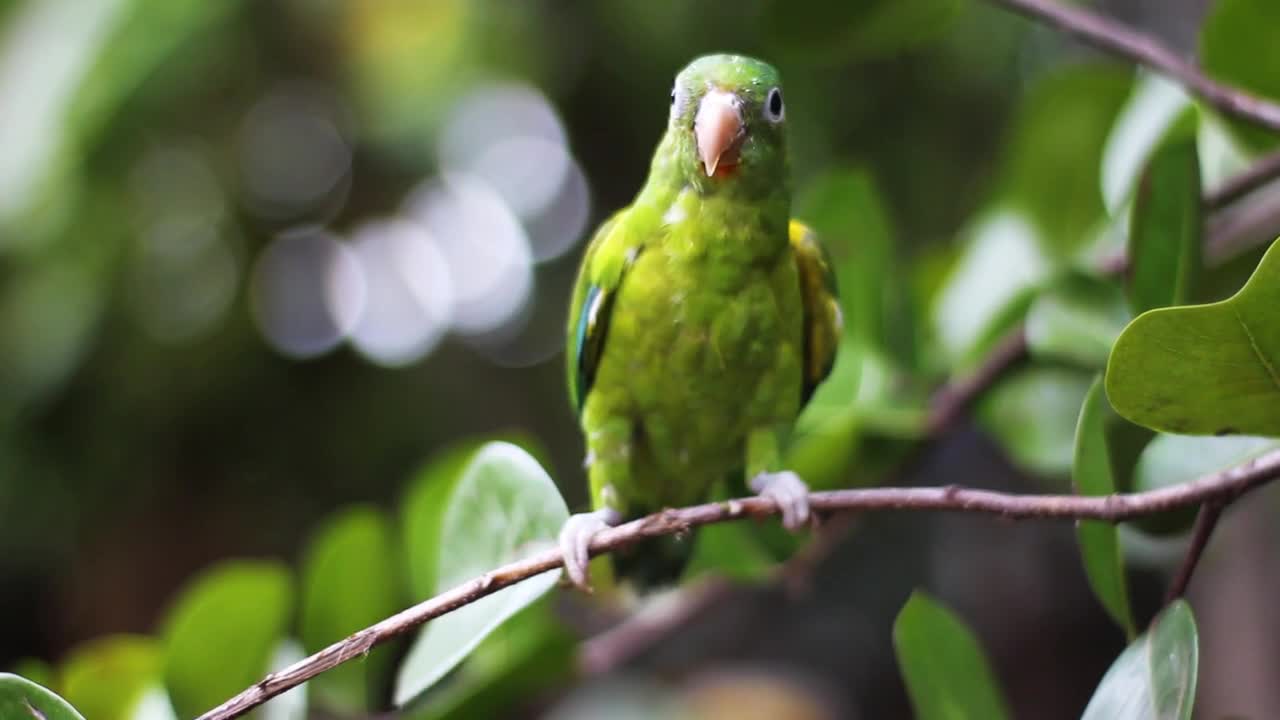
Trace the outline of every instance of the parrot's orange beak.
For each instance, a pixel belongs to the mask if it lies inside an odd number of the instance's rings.
[[[698,153],[708,177],[715,176],[718,168],[726,172],[737,165],[738,153],[744,134],[739,98],[731,92],[712,88],[701,100],[694,124],[694,131]]]

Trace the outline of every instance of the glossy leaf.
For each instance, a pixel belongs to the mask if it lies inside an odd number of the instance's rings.
[[[1089,374],[1063,367],[1033,366],[1012,373],[992,389],[978,406],[978,418],[983,427],[993,434],[1014,462],[1030,471],[1044,475],[1065,475],[1071,470],[1074,455],[1076,418],[1091,381]]]
[[[63,663],[60,687],[65,698],[89,717],[105,720],[132,720],[140,703],[147,692],[159,682],[162,658],[161,649],[153,638],[141,636],[116,635],[98,638],[76,649]]]
[[[1280,436],[1280,313],[1280,241],[1272,246],[1244,288],[1233,297],[1215,304],[1166,308],[1149,311],[1133,321],[1118,338],[1108,365],[1106,384],[1109,398],[1116,411],[1134,422],[1164,432],[1184,434],[1246,434]]]
[[[1011,716],[984,654],[972,632],[949,610],[918,591],[913,593],[895,621],[893,631],[895,652],[916,717],[920,720],[951,720],[956,719],[997,720]]]
[[[300,636],[306,652],[314,652],[392,614],[402,607],[400,564],[389,523],[379,510],[369,507],[356,507],[344,511],[318,530],[306,553],[301,572]],[[341,710],[353,712],[376,708],[377,695],[383,688],[383,679],[390,671],[391,647],[375,649],[367,657],[341,665],[310,682],[319,703]]]
[[[543,598],[516,614],[478,645],[467,663],[458,671],[458,676],[420,708],[413,708],[404,713],[412,720],[465,720],[469,718],[500,717],[514,703],[558,681],[562,682],[572,671],[577,644],[574,638],[559,622],[549,598]]]
[[[1200,39],[1200,59],[1207,73],[1216,79],[1275,101],[1280,101],[1280,46],[1275,41],[1275,29],[1280,26],[1280,5],[1272,0],[1217,0],[1212,6],[1203,24]],[[1280,134],[1265,131],[1243,122],[1233,121],[1233,127],[1240,138],[1256,150],[1275,147],[1280,139]]]
[[[418,537],[422,541],[428,541],[437,554],[434,592],[446,590],[508,562],[552,544],[569,513],[553,481],[529,454],[511,443],[493,442],[478,450],[438,507],[427,509],[441,515],[438,521],[439,534],[434,538]],[[427,689],[464,659],[494,628],[553,588],[561,573],[557,570],[505,589],[427,624],[398,671],[395,693],[396,704],[401,706]]]
[[[1036,357],[1072,362],[1087,368],[1104,368],[1112,346],[1130,318],[1121,290],[1110,283],[1079,274],[1071,274],[1062,278],[1036,298],[1028,312],[1025,324],[1028,347]]]
[[[1132,211],[1128,245],[1130,302],[1135,314],[1154,308],[1185,304],[1193,300],[1203,265],[1203,226],[1200,171],[1195,132],[1195,111],[1188,111],[1170,132],[1168,137],[1151,158],[1140,179]]]
[[[1126,648],[1103,677],[1084,713],[1083,720],[1189,720],[1192,716],[1198,673],[1198,636],[1192,612],[1185,601],[1179,599],[1163,611],[1153,623],[1151,628]]]
[[[1116,525],[1088,520],[1078,523],[1077,536],[1088,581],[1094,593],[1108,613],[1132,639],[1136,632],[1129,601],[1127,583]],[[1100,496],[1113,494],[1117,490],[1107,436],[1107,416],[1113,412],[1107,402],[1100,375],[1090,388],[1081,409],[1076,431],[1072,476],[1076,491],[1079,495]]]
[[[1159,434],[1147,446],[1138,458],[1133,475],[1133,490],[1139,492],[1169,487],[1192,481],[1209,474],[1240,465],[1267,452],[1280,448],[1280,440],[1253,436],[1191,436]],[[1134,524],[1150,533],[1165,534],[1185,531],[1191,526],[1196,511],[1194,507],[1141,519]]]
[[[17,675],[6,673],[0,673],[0,718],[18,720],[84,720],[83,716],[68,703],[56,694],[40,685]]]
[[[263,677],[290,618],[293,602],[293,592],[288,571],[274,563],[240,561],[225,563],[204,573],[185,589],[168,614],[162,635],[164,647],[164,680],[177,713],[183,717],[195,716],[215,706]]]

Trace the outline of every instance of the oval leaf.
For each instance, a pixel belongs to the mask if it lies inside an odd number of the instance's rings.
[[[142,636],[118,635],[96,639],[75,650],[63,664],[60,687],[66,699],[90,717],[105,720],[131,720],[144,697],[160,680],[161,650],[155,639]]]
[[[1030,471],[1044,475],[1062,476],[1070,471],[1074,456],[1075,420],[1090,384],[1090,375],[1069,368],[1033,366],[1013,373],[989,392],[978,407],[978,418],[983,427],[993,434],[1014,462]]]
[[[1116,527],[1108,522],[1083,521],[1078,524],[1077,535],[1086,572],[1092,590],[1109,614],[1126,632],[1131,639],[1136,634],[1128,596],[1128,590]],[[1106,400],[1100,375],[1089,390],[1081,410],[1076,432],[1073,471],[1073,479],[1077,492],[1082,495],[1101,496],[1116,492],[1107,434],[1107,416],[1112,412]]]
[[[1110,283],[1083,275],[1069,274],[1039,295],[1028,312],[1026,320],[1026,335],[1029,348],[1036,357],[1068,361],[1090,368],[1104,368],[1114,342],[1131,317],[1119,289]]]
[[[1181,434],[1244,434],[1280,436],[1280,313],[1280,241],[1270,248],[1245,286],[1233,297],[1214,304],[1156,309],[1145,313],[1131,323],[1116,342],[1107,368],[1106,385],[1108,396],[1116,411],[1131,421],[1160,431]]]
[[[439,513],[439,535],[430,542],[437,555],[435,592],[443,591],[553,543],[569,512],[552,479],[528,453],[511,443],[495,442],[481,447],[438,507],[427,510]],[[490,633],[507,619],[553,588],[561,574],[555,570],[510,587],[429,623],[419,635],[397,674],[395,704],[402,705],[422,693],[460,662]]]
[[[7,673],[0,673],[0,718],[18,720],[84,720],[83,716],[64,700],[54,693],[43,687],[22,677]]]
[[[345,511],[325,524],[318,532],[307,551],[302,568],[300,635],[305,652],[312,653],[394,613],[401,605],[399,566],[389,523],[379,510],[369,507],[357,507]],[[385,687],[382,680],[390,670],[391,647],[383,647],[375,650],[363,659],[342,664],[311,681],[319,703],[344,711],[376,710],[377,697]]]
[[[896,654],[916,716],[920,720],[968,718],[990,720],[1009,717],[1009,712],[983,652],[972,632],[954,614],[917,590],[912,595],[895,620],[893,635]]]
[[[193,717],[211,708],[260,679],[267,672],[274,651],[288,622],[293,601],[291,582],[287,570],[275,563],[238,561],[226,563],[204,573],[184,591],[169,613],[162,636],[164,647],[164,680],[176,711],[181,717]]]
[[[1139,183],[1132,213],[1127,253],[1130,259],[1129,292],[1131,305],[1137,314],[1155,308],[1184,304],[1192,300],[1202,269],[1202,244],[1203,226],[1200,171],[1195,132],[1195,112],[1189,109],[1170,131],[1168,136],[1149,161]]]
[[[1085,711],[1082,720],[1189,720],[1192,715],[1198,672],[1198,643],[1196,626],[1190,608],[1185,601],[1178,600],[1162,612],[1153,623],[1152,628],[1127,647],[1107,671]]]

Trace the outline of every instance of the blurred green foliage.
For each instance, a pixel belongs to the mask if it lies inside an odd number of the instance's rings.
[[[91,718],[193,717],[282,664],[547,542],[584,495],[580,443],[556,356],[581,236],[638,189],[663,122],[671,75],[696,54],[728,49],[766,56],[786,77],[796,214],[819,230],[835,259],[847,329],[835,371],[803,415],[787,459],[816,488],[850,487],[893,478],[923,437],[931,390],[974,369],[1011,329],[1024,328],[1031,357],[977,402],[975,425],[1022,474],[1019,487],[1097,494],[1171,486],[1255,457],[1276,445],[1280,249],[1219,259],[1204,251],[1218,224],[1198,199],[1277,141],[1275,136],[1224,118],[1163,80],[1102,59],[986,4],[938,0],[563,3],[435,0],[233,2],[13,0],[0,3],[0,522],[0,662],[62,694]],[[826,562],[814,582],[818,605],[799,620],[730,626],[735,661],[764,659],[772,685],[751,669],[707,678],[727,662],[686,648],[631,670],[684,681],[634,696],[749,718],[746,686],[772,689],[816,714],[824,696],[773,671],[831,651],[857,651],[828,663],[855,715],[934,717],[1001,717],[1027,708],[1074,718],[1086,696],[1054,695],[1022,673],[1050,620],[1021,582],[1044,560],[1033,556],[995,582],[983,562],[911,564],[932,535],[921,529],[876,566]],[[583,618],[553,595],[551,573],[429,624],[417,637],[342,666],[267,709],[353,716],[401,705],[406,718],[478,717],[599,709],[591,689],[569,693]],[[1189,606],[1174,604],[1118,658],[1096,691],[1085,717],[1189,717],[1200,650]],[[1280,99],[1275,5],[1267,0],[1217,0],[1200,30],[1174,41],[1218,79]],[[1098,601],[1069,606],[1076,618],[1105,612],[1129,633],[1156,609],[1114,528],[1087,522],[1077,532],[1084,576]],[[691,571],[762,584],[802,542],[772,527],[740,523],[700,532]],[[922,482],[983,484],[991,450],[963,434]],[[0,716],[34,706],[49,718],[76,717],[49,689],[0,675]],[[893,595],[905,582],[981,599],[976,633],[927,594]],[[481,332],[463,311],[503,289],[523,288],[507,319]],[[1095,686],[1102,667],[1053,656],[1054,687]],[[300,234],[318,254],[273,277],[263,259]],[[1138,532],[1178,536],[1190,526],[1190,512],[1135,521]],[[488,224],[431,205],[460,197],[487,210]],[[1190,2],[1125,17],[1200,19]],[[891,638],[866,634],[881,607],[898,613]],[[459,314],[441,321],[428,312],[446,284]],[[1102,261],[1126,250],[1131,270],[1122,278],[1102,271]],[[372,230],[425,226],[432,241]],[[1104,649],[1120,635],[1109,624],[1088,639]],[[409,314],[373,313],[402,293]],[[447,273],[414,274],[414,267],[444,258]],[[300,346],[273,337],[273,327],[302,333]],[[515,227],[514,245],[482,242]],[[380,253],[395,260],[378,274],[368,269]],[[391,358],[370,347],[415,349]]]

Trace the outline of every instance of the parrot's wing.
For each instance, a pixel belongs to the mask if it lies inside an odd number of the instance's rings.
[[[622,209],[601,225],[589,243],[579,270],[570,306],[566,353],[569,393],[574,410],[581,413],[604,347],[613,303],[626,271],[643,247],[642,239],[627,220],[631,209]]]
[[[814,232],[800,221],[791,220],[789,230],[790,244],[799,272],[803,309],[803,373],[802,406],[807,403],[818,385],[827,377],[833,367],[842,329],[842,315],[839,303],[835,276],[830,258]]]

